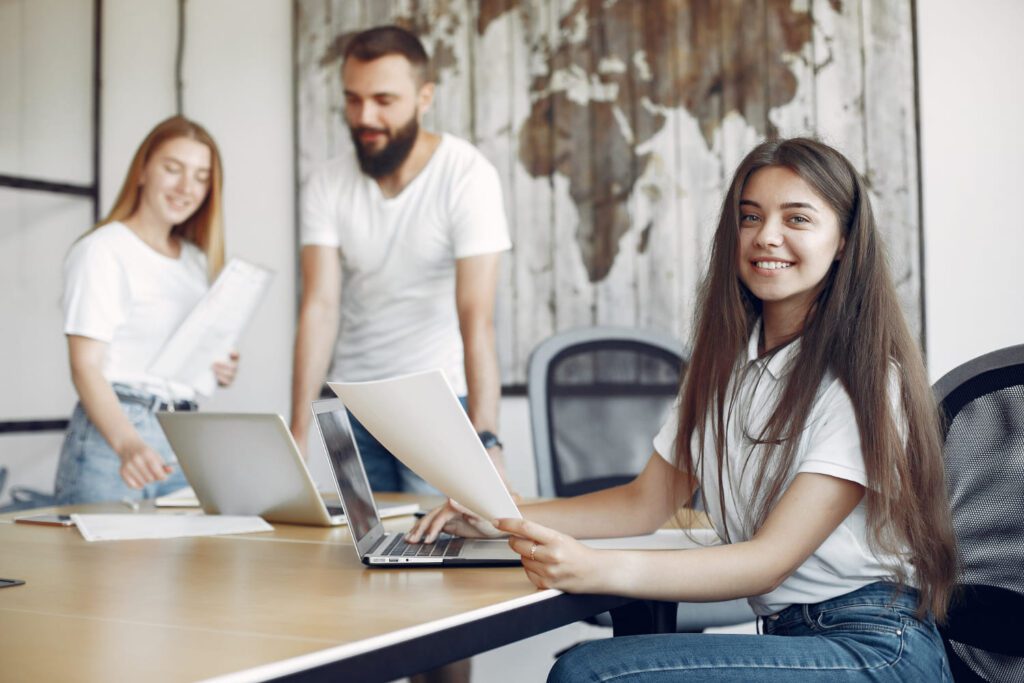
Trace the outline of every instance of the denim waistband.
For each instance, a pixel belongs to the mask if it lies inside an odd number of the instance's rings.
[[[196,401],[186,400],[169,401],[160,396],[141,391],[131,386],[115,383],[113,388],[120,401],[145,406],[152,412],[163,411],[196,411],[198,407]]]
[[[817,603],[809,604],[793,604],[775,614],[762,618],[762,623],[766,626],[766,630],[782,629],[788,624],[817,618],[821,613],[844,607],[878,605],[876,606],[894,608],[913,616],[918,607],[919,593],[915,588],[890,582],[875,582],[849,593]]]

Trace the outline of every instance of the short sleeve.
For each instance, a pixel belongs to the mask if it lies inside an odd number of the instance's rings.
[[[109,343],[113,340],[116,330],[126,319],[130,306],[130,290],[126,275],[114,252],[108,245],[83,239],[74,245],[65,262],[64,271],[64,293],[63,298],[65,334],[82,336]]]
[[[325,167],[312,174],[302,193],[302,204],[300,234],[300,242],[301,246],[318,245],[336,247],[340,245],[339,231],[331,187],[331,175],[329,167]]]
[[[453,191],[451,209],[454,258],[461,258],[508,250],[511,246],[500,180],[495,168],[483,156],[478,156],[462,176]]]
[[[815,416],[809,420],[808,443],[797,469],[798,473],[803,472],[823,474],[850,481],[867,486],[867,476],[864,461],[859,430],[854,409],[848,393],[837,379],[823,394]]]
[[[665,460],[671,464],[675,464],[675,447],[678,425],[678,407],[679,403],[677,398],[677,400],[658,433],[655,437],[653,442],[654,450]]]

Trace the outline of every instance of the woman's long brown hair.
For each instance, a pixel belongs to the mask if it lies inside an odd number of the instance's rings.
[[[172,233],[197,245],[205,253],[207,260],[208,276],[211,282],[223,268],[225,256],[225,244],[222,214],[222,195],[223,173],[221,160],[218,148],[212,137],[202,126],[181,116],[174,116],[159,123],[147,136],[140,145],[133,158],[123,185],[110,213],[92,229],[117,221],[122,221],[131,216],[138,207],[141,186],[139,182],[144,168],[150,157],[164,142],[178,138],[186,138],[195,140],[207,146],[211,153],[210,183],[206,198],[197,210],[187,219],[173,228]]]
[[[698,295],[691,360],[682,385],[675,456],[678,468],[698,481],[706,462],[704,446],[709,435],[715,448],[720,488],[731,454],[727,452],[727,394],[733,372],[760,315],[761,303],[738,278],[739,203],[745,183],[755,171],[768,166],[786,167],[800,176],[836,213],[846,243],[841,257],[830,269],[804,323],[799,348],[775,408],[761,433],[752,435],[765,454],[757,466],[750,523],[759,529],[789,484],[799,442],[823,378],[830,369],[846,389],[854,406],[868,481],[865,494],[870,541],[875,551],[904,557],[914,569],[909,578],[903,564],[892,568],[894,580],[904,583],[912,578],[920,592],[922,609],[928,609],[940,621],[945,615],[956,572],[955,545],[945,484],[939,416],[918,347],[901,312],[864,183],[845,156],[819,141],[798,138],[764,142],[747,155],[737,170],[725,198],[713,242],[710,266]],[[898,402],[888,389],[894,375],[898,380]],[[691,442],[698,446],[691,455]]]

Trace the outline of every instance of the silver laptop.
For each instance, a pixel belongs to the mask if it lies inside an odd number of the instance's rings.
[[[283,418],[276,414],[242,414],[187,412],[158,412],[157,417],[202,508],[208,514],[258,515],[272,522],[321,526],[333,526],[347,523],[341,507],[328,505],[318,490]],[[398,504],[382,509],[386,516],[411,514],[418,509],[418,505]],[[339,472],[335,470],[333,494],[337,495]]]
[[[520,556],[509,548],[507,541],[496,539],[467,539],[445,536],[431,544],[406,544],[401,533],[386,533],[353,437],[346,412],[339,399],[327,399],[312,402],[313,413],[333,469],[337,475],[342,506],[349,521],[349,527],[358,555],[364,564],[375,567],[520,565]]]

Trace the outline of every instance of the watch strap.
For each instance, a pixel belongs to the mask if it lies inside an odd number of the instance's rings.
[[[478,432],[478,437],[486,450],[495,446],[503,449],[503,445],[497,435],[490,431],[486,430]]]

